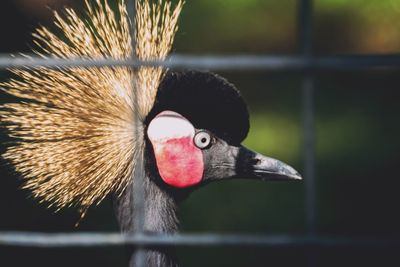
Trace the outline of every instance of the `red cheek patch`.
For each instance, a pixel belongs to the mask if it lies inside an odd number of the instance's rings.
[[[159,173],[164,182],[174,187],[183,188],[195,185],[201,182],[204,170],[204,165],[202,153],[193,143],[193,139],[190,137],[183,137],[179,138],[175,138],[153,143],[153,147]]]

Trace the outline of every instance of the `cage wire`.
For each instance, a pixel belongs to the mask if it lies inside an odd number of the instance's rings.
[[[0,232],[0,245],[5,246],[55,248],[80,247],[104,247],[129,245],[135,247],[136,253],[134,260],[137,266],[145,266],[143,250],[150,247],[183,246],[209,247],[214,246],[247,246],[278,247],[309,247],[310,266],[314,265],[312,258],[315,254],[312,249],[326,247],[375,247],[400,246],[400,240],[395,239],[363,238],[350,238],[328,237],[318,234],[316,203],[316,162],[315,155],[314,102],[315,78],[319,70],[345,70],[381,68],[400,69],[400,55],[357,55],[318,57],[314,55],[312,43],[313,35],[313,0],[298,0],[298,54],[293,56],[256,55],[210,56],[181,55],[177,54],[172,55],[165,61],[141,61],[133,57],[129,60],[118,60],[108,59],[94,60],[74,59],[70,60],[60,59],[44,59],[36,57],[29,58],[0,55],[0,69],[28,67],[45,67],[49,68],[66,67],[78,67],[129,66],[133,68],[141,66],[161,66],[176,70],[187,68],[204,69],[216,71],[252,71],[256,70],[269,71],[297,71],[302,74],[303,150],[304,168],[306,228],[306,234],[301,236],[285,235],[260,235],[205,233],[197,234],[187,234],[183,233],[171,235],[164,234],[148,235],[143,230],[143,187],[138,186],[135,190],[135,203],[139,204],[137,211],[137,226],[134,232],[130,234],[89,232],[63,234],[59,233]],[[130,17],[134,17],[134,0],[128,1]]]

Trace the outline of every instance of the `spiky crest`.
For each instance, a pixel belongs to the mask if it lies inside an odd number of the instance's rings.
[[[1,89],[11,95],[26,100],[15,103],[8,103],[0,106],[0,117],[1,123],[15,141],[2,156],[13,164],[24,180],[24,188],[31,190],[34,196],[57,208],[76,205],[84,212],[91,204],[98,204],[111,192],[121,193],[130,181],[134,167],[134,158],[143,146],[136,138],[134,119],[143,120],[152,108],[157,90],[165,70],[160,67],[142,67],[134,71],[128,67],[116,67],[86,68],[80,67],[51,69],[42,67],[10,70],[17,77],[0,84]],[[81,18],[74,10],[67,8],[62,16],[55,12],[55,25],[63,35],[58,35],[45,27],[38,28],[33,35],[37,46],[36,55],[45,58],[52,57],[65,59],[82,58],[91,60],[108,58],[125,60],[130,58],[133,51],[131,44],[130,22],[124,0],[118,0],[118,14],[115,14],[107,1],[93,1],[85,0],[85,5],[87,12],[85,18]],[[168,0],[136,0],[136,56],[142,60],[164,60],[169,52],[177,29],[177,21],[183,5],[180,0],[174,9]]]

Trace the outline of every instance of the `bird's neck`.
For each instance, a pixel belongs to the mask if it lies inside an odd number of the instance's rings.
[[[143,230],[147,233],[175,233],[178,228],[178,222],[176,214],[177,210],[177,203],[175,198],[167,191],[158,186],[154,181],[148,177],[144,177],[144,213]],[[135,183],[133,183],[125,191],[123,195],[116,199],[115,204],[116,213],[122,232],[133,232],[135,229],[135,214],[137,214],[137,206],[135,205],[133,195]],[[175,267],[177,266],[174,253],[171,249],[162,249],[152,250],[145,250],[144,255],[146,262],[145,266],[154,267]],[[132,254],[130,266],[131,267],[135,266],[134,261],[135,255]]]

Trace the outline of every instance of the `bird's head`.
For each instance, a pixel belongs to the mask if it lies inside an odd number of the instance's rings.
[[[297,171],[283,162],[254,152],[241,145],[249,130],[249,114],[245,103],[238,90],[231,84],[221,77],[210,73],[190,71],[182,72],[168,73],[161,84],[154,107],[148,116],[146,122],[147,150],[150,155],[148,165],[152,173],[165,184],[174,188],[188,188],[208,183],[212,181],[235,178],[252,178],[264,180],[277,180],[302,179]]]

